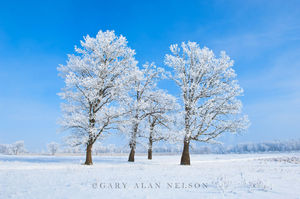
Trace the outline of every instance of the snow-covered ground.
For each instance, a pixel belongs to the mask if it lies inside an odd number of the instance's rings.
[[[257,154],[239,155],[235,154],[225,155],[191,155],[192,166],[179,166],[180,156],[176,155],[170,156],[154,154],[153,160],[149,161],[145,156],[136,156],[136,163],[127,163],[127,156],[94,156],[94,166],[87,166],[81,165],[85,157],[71,156],[10,156],[0,155],[0,199],[11,198],[49,199],[60,198],[106,198],[110,199],[115,198],[196,198],[250,198],[279,198],[300,199],[300,153],[289,153],[287,154]]]

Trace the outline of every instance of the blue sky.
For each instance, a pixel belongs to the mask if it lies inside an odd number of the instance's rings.
[[[206,46],[212,49],[217,55],[220,50],[225,50],[235,62],[235,69],[238,75],[238,79],[246,94],[241,98],[244,104],[244,112],[248,114],[252,124],[248,131],[241,136],[225,136],[221,139],[226,143],[231,144],[239,142],[296,139],[300,138],[300,77],[300,1],[270,1],[264,0],[232,1],[134,1],[58,1],[1,1],[0,14],[0,143],[11,143],[17,140],[24,140],[27,148],[31,150],[41,150],[49,141],[58,141],[67,134],[58,134],[56,122],[60,114],[59,105],[61,101],[57,95],[64,82],[58,77],[56,69],[59,64],[64,64],[68,54],[73,52],[74,45],[78,45],[83,36],[88,34],[94,36],[100,30],[115,30],[116,34],[121,34],[127,37],[130,47],[136,50],[136,57],[139,63],[155,61],[159,66],[163,66],[164,55],[169,52],[168,48],[170,44],[189,40],[198,42],[202,46]],[[164,82],[160,85],[174,95],[178,95],[178,91],[171,82]]]

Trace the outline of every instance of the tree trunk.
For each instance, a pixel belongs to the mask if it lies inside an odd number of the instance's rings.
[[[150,134],[149,139],[148,148],[149,146],[148,151],[148,159],[151,160],[152,160],[152,146],[153,142],[152,138],[152,134]]]
[[[138,129],[138,124],[135,124],[134,126],[133,133],[131,139],[130,144],[129,144],[131,149],[128,160],[130,162],[134,162],[136,143],[136,137]]]
[[[189,146],[189,141],[184,140],[184,145],[182,154],[181,159],[181,163],[179,164],[184,165],[190,165],[190,161]]]
[[[134,162],[135,152],[135,148],[133,147],[131,147],[131,151],[130,152],[128,161],[130,162]]]
[[[151,160],[152,160],[152,151],[153,139],[153,135],[154,125],[155,121],[151,123],[150,127],[150,131],[148,145],[148,159]]]
[[[184,145],[181,158],[181,165],[190,165],[190,159],[189,148],[190,138],[189,134],[190,130],[190,110],[189,106],[185,105],[185,130],[186,134],[184,140]]]
[[[148,159],[151,160],[152,160],[152,149],[148,149]]]
[[[86,154],[86,158],[85,165],[92,165],[93,164],[92,159],[92,148],[93,144],[89,144],[87,145]]]

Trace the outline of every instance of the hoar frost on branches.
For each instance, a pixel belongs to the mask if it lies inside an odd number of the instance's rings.
[[[49,152],[51,155],[55,155],[57,152],[59,148],[59,144],[55,142],[50,142],[52,143],[47,144],[47,148]]]
[[[146,125],[147,125],[146,129],[148,141],[148,159],[152,159],[152,148],[154,142],[162,141],[162,140],[166,141],[172,138],[172,134],[171,132],[175,130],[171,128],[175,125],[171,125],[177,121],[174,116],[174,112],[180,108],[176,101],[176,98],[160,89],[155,91],[154,91],[149,94],[148,108],[150,113],[154,113],[148,115]]]
[[[157,114],[167,112],[161,108],[159,109],[155,109],[151,105],[154,99],[153,96],[156,91],[156,95],[162,94],[159,97],[163,98],[168,97],[164,92],[157,90],[157,81],[164,76],[164,69],[157,67],[154,63],[150,64],[146,63],[148,64],[144,64],[142,69],[136,69],[135,74],[133,72],[131,89],[126,100],[124,100],[124,105],[130,114],[127,117],[127,125],[131,126],[129,133],[129,140],[130,152],[129,157],[127,161],[134,162],[135,152],[137,142],[137,138],[140,137],[140,126],[147,117]],[[126,127],[122,131],[128,131]],[[173,99],[170,99],[169,102],[171,103]]]
[[[7,154],[19,155],[19,154],[27,152],[26,151],[24,144],[24,141],[22,140],[19,141],[14,142],[16,143],[10,144],[0,144],[0,153]]]
[[[220,135],[225,132],[229,132],[234,133],[239,132],[245,129],[249,126],[249,122],[247,116],[240,115],[242,106],[242,102],[236,98],[242,95],[243,91],[238,84],[234,70],[232,69],[233,61],[227,56],[225,52],[221,52],[220,56],[218,59],[212,51],[205,47],[201,49],[198,44],[194,42],[183,43],[180,48],[177,44],[171,45],[170,49],[172,54],[165,57],[165,64],[174,70],[174,74],[172,78],[180,88],[183,104],[182,117],[184,120],[184,145],[181,160],[181,165],[190,165],[189,145],[191,140],[203,142],[208,142],[213,141]]]
[[[173,68],[174,74],[170,76],[177,84],[181,90],[182,106],[179,111],[175,98],[157,87],[157,83],[165,73],[162,68],[158,68],[153,64],[145,64],[142,69],[138,68],[134,57],[135,52],[127,46],[127,42],[124,36],[116,36],[113,31],[99,32],[95,38],[85,37],[81,44],[81,48],[75,48],[76,55],[69,55],[67,65],[62,65],[58,68],[60,75],[65,81],[65,86],[59,95],[66,101],[62,106],[63,115],[60,121],[62,128],[71,132],[68,142],[77,146],[82,145],[86,147],[86,165],[92,164],[92,150],[93,144],[114,128],[128,133],[130,139],[129,144],[131,150],[128,161],[134,161],[137,138],[144,137],[148,132],[148,158],[152,159],[152,144],[156,141],[168,139],[173,136],[172,123],[185,128],[174,130],[182,134],[184,145],[180,164],[190,165],[189,147],[191,141],[210,142],[214,141],[222,134],[226,132],[236,133],[244,130],[250,125],[247,116],[241,115],[242,103],[236,98],[244,93],[238,84],[235,73],[232,68],[233,62],[223,51],[218,59],[209,48],[201,48],[194,42],[182,43],[181,48],[176,45],[171,45],[171,55],[166,55],[165,62],[169,67]],[[142,125],[147,126],[146,130],[142,132]],[[178,114],[181,118],[178,121]],[[169,129],[171,133],[166,133]]]
[[[132,73],[135,69],[137,63],[134,57],[135,51],[127,47],[127,41],[125,37],[115,35],[114,31],[107,31],[105,32],[99,31],[95,38],[88,36],[84,37],[84,41],[81,41],[81,48],[75,47],[76,55],[68,55],[67,65],[61,65],[58,69],[60,75],[65,81],[65,86],[59,96],[66,101],[61,107],[63,115],[59,123],[64,130],[70,130],[72,134],[68,140],[74,145],[78,145],[82,144],[86,146],[86,159],[85,164],[89,165],[92,164],[92,148],[97,139],[110,129],[114,129],[119,121],[119,117],[124,114],[123,108],[119,106],[119,102],[127,92],[129,85],[129,80]]]

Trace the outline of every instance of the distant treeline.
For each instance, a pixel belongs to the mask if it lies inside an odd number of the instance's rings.
[[[300,151],[300,138],[299,140],[279,141],[272,141],[256,143],[242,143],[235,145],[226,146],[222,145],[200,146],[191,146],[190,152],[196,154],[209,154],[213,153],[215,154],[238,153],[250,153],[273,152],[283,152],[296,151]],[[114,145],[110,145],[106,146],[102,146],[95,149],[94,153],[118,153],[127,152],[127,150],[123,148],[119,148]],[[154,147],[153,150],[154,153],[180,153],[182,150],[181,146],[174,146],[176,147],[168,146],[162,146],[158,147]],[[140,148],[136,152],[146,152],[146,149]]]
[[[256,143],[242,143],[235,145],[226,146],[221,144],[202,146],[191,146],[190,153],[199,154],[211,154],[211,153],[215,154],[238,153],[251,153],[274,152],[283,152],[296,151],[300,151],[300,138],[299,140],[279,141],[272,141]],[[101,146],[95,147],[94,152],[95,154],[106,153],[125,153],[129,151],[124,147],[120,148],[112,144],[105,146]],[[183,150],[180,145],[174,145],[170,146],[162,146],[154,147],[153,150],[154,153],[179,153]],[[137,152],[144,153],[146,152],[146,148],[141,147],[137,149]]]
[[[191,146],[190,153],[199,154],[216,154],[239,153],[252,153],[275,152],[281,152],[300,151],[300,139],[296,140],[282,141],[274,141],[255,143],[242,143],[235,145],[230,146],[218,145],[196,146]],[[94,154],[113,153],[128,153],[129,149],[125,146],[119,147],[113,144],[107,145],[95,145],[93,152]],[[24,146],[24,141],[18,141],[12,144],[0,144],[0,153],[5,154],[16,154],[26,153]],[[158,146],[153,148],[153,153],[172,153],[176,154],[182,151],[181,145],[172,145],[168,146],[164,145],[165,146]],[[84,153],[85,149],[81,147],[62,147],[57,149],[58,153]],[[144,147],[138,147],[137,150],[138,153],[146,153],[148,148]]]
[[[214,146],[206,147],[208,146],[203,147],[199,147],[192,149],[191,149],[193,153],[216,153],[220,154],[231,153],[250,153],[271,152],[283,152],[296,151],[300,151],[300,138],[299,140],[279,141],[272,141],[256,143],[241,143],[236,145],[230,146],[221,146],[223,145],[218,146]]]

